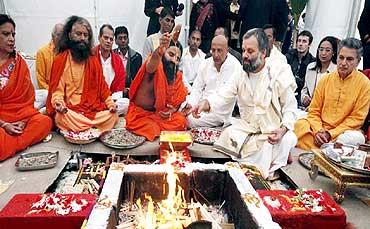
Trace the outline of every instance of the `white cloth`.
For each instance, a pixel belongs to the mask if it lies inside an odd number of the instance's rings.
[[[283,55],[279,49],[274,45],[273,46],[273,47],[270,52],[270,56],[266,58],[266,60],[267,62],[272,61],[272,62],[276,61],[280,61],[284,63],[287,63],[287,59],[286,59],[285,55]]]
[[[348,130],[338,136],[336,142],[338,142],[344,144],[353,145],[355,146],[366,143],[365,142],[365,137],[363,133],[361,133],[361,131],[352,130]]]
[[[115,74],[114,70],[112,66],[111,55],[105,60],[103,58],[101,54],[100,55],[101,63],[103,71],[103,74],[108,85],[108,87],[110,87],[113,80],[115,76]]]
[[[221,67],[219,73],[214,65],[213,58],[209,58],[203,61],[200,66],[198,70],[197,77],[194,82],[191,94],[187,96],[187,99],[185,103],[189,103],[193,106],[197,104],[202,100],[206,99],[212,94],[220,90],[234,77],[233,75],[239,74],[242,70],[241,64],[239,62],[235,57],[228,53],[227,57]],[[193,116],[188,116],[188,125],[193,128],[194,127],[205,126],[210,127],[219,126],[226,122],[227,123],[232,113],[220,110],[215,112],[213,111],[207,114],[201,114],[201,117],[197,120],[192,117]],[[231,102],[231,106],[234,107],[236,99],[237,98],[233,98]]]
[[[301,91],[301,101],[303,101],[303,98],[307,96],[311,98],[313,97],[314,91],[314,90],[318,84],[322,77],[328,73],[335,71],[337,67],[337,65],[332,62],[330,62],[330,64],[326,72],[324,73],[318,72],[318,70],[312,69],[316,66],[316,62],[311,62],[307,67],[305,78],[305,82],[304,86]]]
[[[118,98],[115,102],[115,103],[117,107],[117,114],[120,115],[126,115],[128,110],[129,103],[129,99],[127,98]]]
[[[233,77],[222,90],[217,90],[216,93],[208,97],[208,100],[212,111],[217,112],[232,112],[234,99],[237,98],[241,119],[237,125],[233,125],[225,129],[218,140],[215,144],[215,149],[240,158],[257,166],[263,173],[266,178],[270,173],[283,166],[283,160],[287,159],[290,150],[295,146],[297,139],[293,133],[294,125],[296,119],[297,103],[294,94],[296,87],[295,79],[288,64],[280,62],[274,64],[266,62],[264,67],[258,74],[252,74],[252,78],[242,70],[237,74],[233,75]],[[289,130],[280,143],[273,146],[267,142],[267,136],[273,131],[281,127],[284,126]],[[255,90],[252,89],[252,84],[251,79],[256,82]]]
[[[158,46],[159,48],[159,39],[161,35],[161,33],[159,32],[154,34],[153,34],[149,36],[145,39],[142,56],[143,60],[145,61],[151,52],[152,53]]]
[[[193,58],[189,50],[189,46],[188,48],[185,48],[179,65],[179,70],[183,72],[183,79],[184,83],[188,90],[188,92],[191,92],[192,88],[191,84],[193,83],[197,76],[199,67],[202,61],[206,60],[205,59],[206,54],[200,49],[198,49],[198,51],[194,57]]]
[[[38,110],[43,109],[41,108],[45,107],[48,94],[48,90],[44,89],[38,89],[36,90],[35,91],[35,98],[34,107]]]

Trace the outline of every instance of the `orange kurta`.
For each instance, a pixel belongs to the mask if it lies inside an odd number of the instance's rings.
[[[57,102],[65,105],[68,109],[67,114],[56,114],[55,119],[56,123],[59,128],[64,130],[81,131],[85,130],[91,127],[97,127],[103,131],[111,129],[118,120],[117,114],[106,111],[115,105],[110,96],[111,93],[104,79],[101,66],[96,56],[89,57],[85,64],[79,64],[73,61],[68,50],[57,56],[53,64],[51,84],[50,84],[47,103],[47,111],[50,116],[55,114],[55,104]]]
[[[152,141],[159,136],[162,130],[186,130],[186,117],[180,112],[176,112],[172,114],[170,118],[165,120],[160,117],[159,112],[167,110],[166,106],[171,105],[174,107],[178,107],[186,100],[187,90],[182,81],[182,73],[178,72],[175,80],[172,85],[169,85],[163,68],[162,62],[154,74],[155,112],[145,110],[132,102],[143,79],[147,76],[146,67],[147,62],[150,57],[143,64],[139,70],[134,80],[131,85],[130,92],[130,103],[126,117],[126,128],[136,134],[144,136],[150,141]]]
[[[39,89],[48,89],[49,87],[51,70],[55,55],[54,49],[55,47],[52,41],[51,40],[48,44],[38,50],[36,56],[36,73]]]
[[[26,126],[21,135],[10,135],[2,128],[0,128],[0,160],[3,160],[14,155],[16,152],[24,149],[30,145],[37,143],[47,136],[51,129],[52,123],[51,119],[45,115],[41,115],[33,106],[35,98],[34,88],[32,84],[28,67],[23,58],[17,53],[15,67],[10,76],[8,83],[3,90],[0,90],[0,119],[9,123],[20,121],[22,120],[26,122]]]
[[[314,148],[318,148],[314,143],[314,137],[317,132],[322,129],[328,130],[333,140],[335,139],[346,130],[359,130],[363,124],[369,110],[370,102],[370,82],[365,75],[355,69],[348,77],[343,80],[339,77],[338,70],[330,73],[320,80],[309,108],[309,112],[306,118],[298,120],[295,125],[295,133],[298,138],[297,147],[308,150]]]

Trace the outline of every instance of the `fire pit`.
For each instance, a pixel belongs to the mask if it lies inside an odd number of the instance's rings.
[[[224,164],[178,163],[176,153],[167,157],[166,164],[134,164],[112,163],[110,167],[100,196],[86,224],[86,228],[143,228],[148,229],[153,228],[169,228],[173,229],[198,228],[280,228],[277,224],[272,221],[272,217],[248,179],[245,167],[238,164],[229,162]]]
[[[251,185],[241,169],[227,165],[214,164],[190,163],[183,168],[170,172],[168,165],[126,165],[120,168],[123,174],[118,197],[112,204],[117,208],[115,213],[111,213],[110,225],[118,225],[117,228],[242,228],[258,228],[264,225],[268,228],[275,228],[275,224],[271,221],[271,216],[256,192]],[[89,220],[94,216],[99,214],[93,212]],[[109,174],[106,183],[110,183]]]

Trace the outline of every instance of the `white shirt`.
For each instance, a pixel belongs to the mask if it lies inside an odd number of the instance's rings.
[[[151,52],[152,53],[158,46],[159,48],[159,39],[161,36],[162,35],[160,31],[159,32],[151,35],[146,38],[144,44],[142,56],[144,62],[145,61]]]
[[[242,67],[239,61],[228,52],[227,57],[221,67],[219,73],[216,68],[212,57],[204,60],[199,67],[197,77],[194,82],[191,93],[187,98],[187,102],[193,106],[197,104],[202,100],[205,99],[217,90],[221,89],[227,82],[231,80],[233,75],[241,71]]]
[[[179,66],[179,71],[180,69],[183,73],[183,81],[189,92],[191,92],[192,88],[190,84],[192,84],[196,78],[197,76],[199,67],[202,61],[204,61],[206,55],[203,51],[199,49],[194,57],[190,54],[189,47],[187,47],[186,49],[185,47]]]
[[[111,58],[111,54],[105,62],[100,52],[101,65],[102,63],[103,74],[108,85],[108,87],[110,87],[112,83],[115,76],[115,74],[114,70],[112,66]]]

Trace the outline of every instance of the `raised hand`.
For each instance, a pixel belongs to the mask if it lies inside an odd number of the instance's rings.
[[[158,49],[159,53],[161,56],[165,53],[166,49],[170,46],[171,36],[169,33],[164,33],[159,39],[159,45]]]
[[[172,34],[172,41],[176,44],[178,41],[182,26],[181,24],[177,24],[173,29]]]

